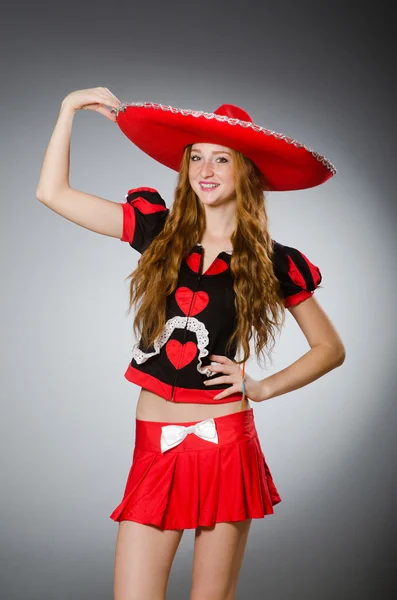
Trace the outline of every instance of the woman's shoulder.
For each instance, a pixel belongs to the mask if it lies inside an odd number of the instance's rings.
[[[291,306],[311,296],[322,280],[322,275],[319,267],[300,249],[272,240],[273,248],[273,253],[272,260],[275,274],[279,281],[280,285],[280,289],[286,307]]]
[[[125,201],[130,204],[134,204],[138,209],[142,209],[144,213],[146,204],[146,211],[148,211],[148,204],[153,206],[153,208],[156,212],[156,206],[161,206],[163,210],[167,207],[165,201],[160,194],[157,189],[149,187],[139,187],[137,188],[133,188],[128,191],[125,197]]]
[[[141,253],[146,249],[154,238],[160,233],[164,226],[169,212],[164,199],[155,188],[141,186],[141,187],[129,189],[125,197],[125,201],[122,205],[123,209],[123,234],[121,240],[126,241],[135,249]]]

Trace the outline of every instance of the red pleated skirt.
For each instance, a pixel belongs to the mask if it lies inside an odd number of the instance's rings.
[[[109,516],[115,521],[129,520],[145,524],[151,524],[163,529],[191,529],[201,526],[213,526],[218,522],[232,522],[261,517],[274,513],[273,506],[282,502],[263,454],[254,421],[253,408],[246,410],[214,418],[218,439],[217,444],[190,433],[177,445],[162,453],[160,443],[162,426],[171,424],[136,419],[135,447],[122,501]],[[195,421],[175,424],[188,427],[200,422]]]

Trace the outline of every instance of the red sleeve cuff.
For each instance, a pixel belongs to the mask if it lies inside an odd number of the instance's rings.
[[[302,290],[302,291],[298,293],[288,297],[284,300],[284,304],[285,308],[290,308],[288,307],[294,306],[306,299],[312,296],[314,292],[309,291],[305,290]]]
[[[135,210],[133,206],[127,202],[121,204],[123,211],[123,223],[122,236],[119,240],[131,243],[133,239],[135,230]]]

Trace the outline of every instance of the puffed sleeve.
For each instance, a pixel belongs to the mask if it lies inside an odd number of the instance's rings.
[[[125,198],[125,202],[121,204],[123,211],[123,227],[121,241],[127,242],[140,253],[144,252],[151,242],[162,230],[169,214],[169,210],[166,206],[165,202],[156,189],[145,187],[138,188],[129,190]]]
[[[295,248],[283,245],[273,240],[273,245],[274,251],[273,258],[274,272],[280,283],[280,291],[286,308],[293,306],[310,297],[322,281],[322,276],[319,268],[315,265],[300,251]]]

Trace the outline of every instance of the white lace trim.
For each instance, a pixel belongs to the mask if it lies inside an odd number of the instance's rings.
[[[215,374],[206,367],[202,367],[202,363],[201,359],[209,354],[207,347],[209,343],[209,333],[204,324],[194,317],[188,317],[176,316],[166,322],[165,327],[161,335],[154,341],[154,351],[146,353],[138,348],[139,342],[135,344],[132,350],[132,355],[135,361],[139,364],[146,362],[149,358],[160,353],[160,349],[168,340],[175,329],[182,329],[186,327],[189,331],[196,333],[199,352],[197,369],[200,373],[209,377]]]
[[[115,109],[110,110],[118,116],[119,112],[124,112],[128,106],[134,106],[148,108],[160,109],[164,111],[169,111],[175,114],[179,113],[184,116],[192,116],[198,118],[203,117],[206,119],[215,119],[221,122],[226,122],[231,125],[238,125],[244,128],[250,128],[256,131],[264,134],[284,141],[289,144],[291,144],[298,148],[303,148],[328,169],[334,175],[337,171],[334,165],[323,156],[310,148],[294,139],[287,136],[285,134],[276,132],[265,128],[248,121],[243,121],[238,119],[212,113],[208,113],[203,111],[197,111],[186,109],[182,109],[156,103],[148,102],[123,102]]]

